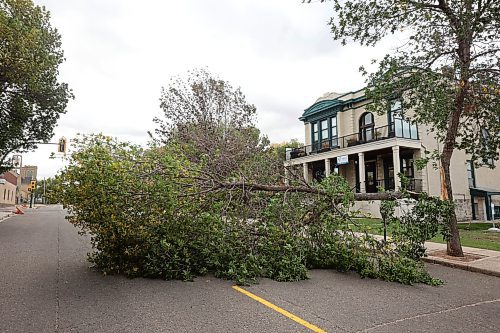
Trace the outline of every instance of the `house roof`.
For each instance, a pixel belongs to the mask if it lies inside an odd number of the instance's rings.
[[[328,92],[316,100],[314,104],[307,108],[299,119],[303,121],[307,121],[312,117],[318,116],[325,111],[340,111],[346,106],[350,104],[362,101],[366,99],[364,95],[364,88],[357,91],[345,93]]]

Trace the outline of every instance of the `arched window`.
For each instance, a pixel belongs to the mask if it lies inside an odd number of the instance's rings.
[[[369,141],[374,139],[374,119],[373,114],[368,112],[361,115],[359,126],[360,132],[360,138],[361,142],[364,142]]]

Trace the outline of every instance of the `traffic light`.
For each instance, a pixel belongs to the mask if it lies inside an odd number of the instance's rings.
[[[32,189],[30,185],[27,189],[27,190],[30,194],[32,191]]]
[[[66,146],[67,142],[65,137],[63,137],[59,139],[58,150],[59,153],[66,153]]]
[[[35,189],[36,187],[36,180],[31,180],[30,184],[30,188]]]

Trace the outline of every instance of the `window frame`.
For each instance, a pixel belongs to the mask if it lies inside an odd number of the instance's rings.
[[[404,111],[401,100],[398,98],[389,101],[389,106],[388,119],[390,132],[396,137],[406,138],[413,139],[419,139],[418,127],[416,123],[413,123],[404,117]],[[394,107],[395,103],[399,103],[399,107]],[[396,125],[399,124],[399,126]]]
[[[311,145],[314,151],[338,146],[338,125],[337,114],[336,114],[318,119],[311,123]],[[333,135],[333,129],[335,129],[335,135]],[[317,140],[315,140],[315,133],[317,136]],[[323,135],[326,130],[326,136]],[[327,147],[324,147],[325,142]],[[325,128],[322,126],[325,125]]]
[[[361,116],[359,120],[359,134],[361,142],[367,142],[371,141],[375,139],[374,131],[375,127],[375,118],[372,112],[364,112]],[[366,116],[370,116],[371,118],[371,123],[367,124],[365,120]],[[367,133],[370,133],[370,138],[368,139]]]

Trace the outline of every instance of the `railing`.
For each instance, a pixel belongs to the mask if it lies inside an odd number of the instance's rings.
[[[378,189],[382,189],[386,191],[391,191],[395,190],[395,182],[393,177],[386,179],[377,179],[376,182],[376,189],[377,187],[376,193]],[[423,179],[408,178],[407,180],[408,182],[406,186],[406,190],[419,193],[423,191],[422,180]],[[359,183],[356,187],[357,192],[359,192]],[[370,193],[368,189],[366,189],[368,194],[369,193]],[[404,186],[403,184],[400,185]]]
[[[416,129],[416,125],[410,125],[402,120],[397,118],[394,123],[385,126],[374,128],[366,128],[359,132],[340,137],[331,138],[316,142],[311,145],[290,149],[286,154],[286,160],[298,158],[313,154],[354,146],[380,140],[397,137],[402,138],[414,139],[418,140],[418,132]]]
[[[494,206],[494,210],[493,219],[495,220],[500,219],[500,206]]]

